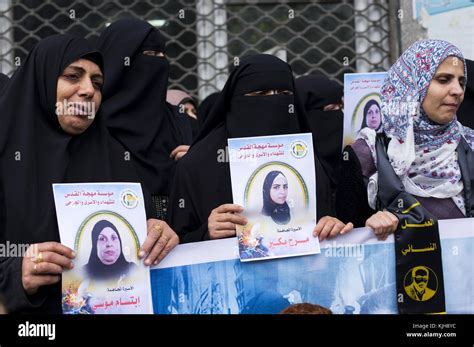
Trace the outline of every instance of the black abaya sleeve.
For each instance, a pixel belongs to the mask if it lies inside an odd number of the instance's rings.
[[[203,241],[209,239],[208,234],[208,229],[207,220],[201,222],[193,197],[190,193],[196,189],[192,186],[191,177],[188,177],[189,173],[186,167],[179,163],[176,167],[174,181],[171,191],[167,221],[170,226],[178,235],[181,243],[185,243]]]
[[[333,190],[331,186],[330,180],[325,170],[316,155],[315,160],[316,188],[317,208],[317,220],[325,216],[336,216],[335,205],[335,200]]]
[[[34,295],[28,296],[24,290],[22,282],[22,257],[9,257],[7,258],[2,258],[0,265],[0,293],[2,293],[2,302],[5,306],[7,312],[27,312],[37,308],[43,305],[47,298],[47,292],[41,291]]]
[[[371,209],[368,203],[367,190],[362,171],[361,165],[357,156],[351,146],[347,146],[343,152],[343,159],[341,162],[341,167],[340,178],[336,194],[336,205],[337,217],[344,223],[352,222],[355,227],[364,227],[366,221],[375,211]]]

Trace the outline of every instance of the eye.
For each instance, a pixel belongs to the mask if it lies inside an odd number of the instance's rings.
[[[105,242],[106,240],[107,239],[103,236],[99,236],[99,239],[98,240],[102,242]]]
[[[439,83],[444,84],[449,82],[449,80],[445,78],[439,78],[437,79]]]
[[[63,76],[68,80],[73,81],[77,81],[79,78],[80,77],[76,74],[64,74]]]
[[[101,90],[103,86],[103,82],[101,81],[92,81],[92,83],[95,89],[100,90]]]

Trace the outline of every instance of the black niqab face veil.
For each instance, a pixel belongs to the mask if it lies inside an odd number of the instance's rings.
[[[196,141],[202,138],[219,124],[224,123],[229,138],[274,135],[297,133],[301,131],[301,124],[304,117],[304,112],[295,101],[295,90],[291,68],[288,64],[273,55],[259,54],[243,58],[240,63],[232,72],[227,82],[219,96],[208,117],[204,123]],[[245,94],[257,91],[266,91],[269,90],[289,90],[294,95],[286,95],[280,94],[265,96],[246,96]]]
[[[295,82],[298,94],[304,106],[313,135],[314,147],[320,161],[327,173],[331,182],[333,189],[337,186],[337,181],[339,162],[342,150],[343,136],[343,112],[340,110],[324,111],[324,107],[331,104],[340,104],[342,99],[343,91],[342,86],[323,75],[308,75],[297,78]]]
[[[167,194],[169,181],[174,169],[174,160],[169,158],[170,153],[180,144],[185,144],[182,140],[177,119],[166,99],[168,80],[170,69],[169,63],[164,57],[142,54],[145,50],[165,53],[165,38],[158,30],[145,21],[134,19],[124,19],[112,23],[101,35],[97,44],[104,57],[106,78],[104,86],[103,114],[107,125],[111,133],[130,153],[141,180],[152,194],[156,195]]]
[[[286,200],[283,204],[279,204],[273,201],[271,197],[271,191],[275,178],[279,175],[285,177],[283,173],[275,170],[268,173],[264,181],[262,189],[263,203],[262,214],[271,217],[274,222],[278,224],[287,224],[290,220],[290,210]]]

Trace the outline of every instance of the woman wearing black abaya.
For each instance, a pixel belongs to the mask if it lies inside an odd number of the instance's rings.
[[[106,79],[104,87],[104,101],[103,110],[105,121],[112,135],[129,151],[142,183],[151,192],[155,209],[155,217],[164,219],[166,215],[170,183],[175,167],[175,159],[182,151],[179,145],[190,145],[189,141],[181,125],[189,125],[186,121],[182,122],[176,117],[181,116],[185,120],[185,115],[173,112],[172,108],[166,101],[166,97],[170,67],[169,63],[164,56],[165,52],[165,39],[158,30],[145,21],[134,19],[122,19],[111,24],[100,36],[97,45],[104,57]]]
[[[235,224],[245,224],[245,218],[238,215],[243,208],[232,203],[232,196],[229,165],[224,156],[228,138],[273,135],[304,132],[309,128],[303,111],[294,95],[295,90],[291,69],[288,64],[271,55],[260,54],[242,59],[239,66],[234,69],[197,138],[187,155],[178,163],[170,208],[170,223],[178,233],[182,242],[189,242],[235,236]],[[321,239],[348,231],[353,227],[350,223],[346,225],[330,216],[334,214],[328,179],[318,160],[316,158],[317,193],[318,216],[322,217],[313,233]],[[290,112],[295,105],[296,115]]]
[[[343,132],[343,121],[342,102],[343,90],[342,86],[323,75],[309,75],[300,77],[295,80],[296,89],[306,112],[308,121],[311,127],[315,150],[322,165],[327,173],[331,183],[331,189],[334,195],[336,190],[339,173],[339,163],[342,150]]]
[[[123,159],[125,150],[110,137],[107,130],[96,113],[101,103],[101,89],[103,81],[101,54],[92,49],[86,40],[67,35],[55,35],[43,40],[32,50],[23,64],[14,74],[0,100],[2,112],[2,125],[0,129],[0,243],[24,247],[30,245],[26,254],[0,257],[0,296],[4,297],[8,312],[61,312],[60,276],[63,270],[71,268],[74,255],[70,249],[60,244],[51,183],[137,181],[134,167]],[[158,244],[162,235],[173,235],[172,230],[159,220],[148,220],[149,234],[141,251],[148,255],[145,264],[160,260],[168,251]]]

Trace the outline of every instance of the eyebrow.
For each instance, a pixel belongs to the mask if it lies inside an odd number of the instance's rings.
[[[442,77],[455,78],[455,75],[448,73],[442,72],[440,72],[436,74],[435,77]],[[466,79],[464,75],[463,75],[458,78],[465,79]]]
[[[82,74],[86,72],[86,70],[80,66],[70,65],[64,70],[69,69],[75,70],[74,71]],[[92,78],[99,78],[103,79],[103,75],[100,73],[96,73],[91,75]]]

